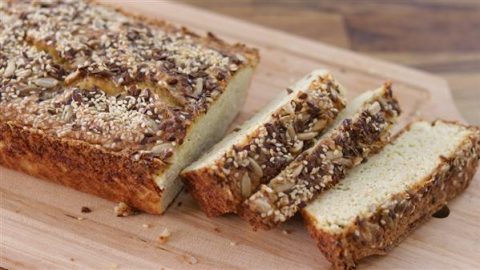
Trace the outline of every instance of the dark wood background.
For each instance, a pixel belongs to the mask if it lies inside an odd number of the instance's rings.
[[[179,1],[212,11],[316,40],[401,64],[410,66],[442,76],[448,80],[457,106],[469,123],[480,126],[480,0],[389,0],[330,0],[326,1],[302,0],[279,0],[275,1],[259,0],[181,0]]]

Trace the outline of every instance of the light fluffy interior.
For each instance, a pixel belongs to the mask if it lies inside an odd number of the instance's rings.
[[[417,122],[411,126],[410,131],[404,133],[393,143],[387,146],[378,154],[371,157],[369,161],[354,168],[341,183],[334,188],[322,194],[305,208],[307,215],[316,219],[316,228],[328,231],[338,231],[353,222],[356,216],[362,216],[368,212],[371,205],[377,206],[387,201],[393,194],[397,194],[422,181],[434,170],[441,161],[439,155],[449,156],[470,133],[468,129],[456,125],[439,122],[434,126],[427,122]]]
[[[329,72],[322,70],[315,70],[306,76],[290,88],[294,91],[290,94],[284,91],[253,117],[242,124],[239,131],[230,133],[221,141],[199,159],[184,170],[185,172],[209,166],[216,160],[222,156],[234,145],[240,143],[247,138],[246,135],[252,134],[257,128],[270,121],[272,114],[291,100],[291,97],[296,95],[300,91],[306,91],[312,82],[322,76],[325,76]]]
[[[164,211],[182,188],[182,183],[178,177],[179,172],[196,158],[206,149],[219,140],[224,134],[229,125],[240,110],[244,103],[253,72],[253,68],[248,67],[237,72],[235,76],[230,81],[225,91],[217,101],[209,108],[208,112],[197,120],[189,131],[182,145],[177,148],[172,163],[168,169],[162,174],[155,176],[155,181],[159,187],[163,190],[161,206]]]

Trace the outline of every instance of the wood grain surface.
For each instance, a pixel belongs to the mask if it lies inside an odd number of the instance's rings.
[[[40,180],[0,167],[0,266],[9,269],[299,269],[329,269],[329,264],[318,250],[298,217],[271,231],[253,232],[249,226],[233,215],[212,219],[206,218],[189,195],[182,192],[164,216],[141,214],[125,218],[114,217],[113,211],[114,203],[58,185]],[[226,39],[245,42],[260,49],[262,59],[251,87],[246,105],[236,123],[243,121],[262,107],[289,84],[315,68],[328,68],[346,86],[350,98],[366,90],[377,87],[386,80],[393,80],[394,92],[399,99],[403,109],[400,126],[415,118],[443,118],[463,121],[453,102],[445,79],[427,73],[369,58],[365,56],[290,35],[181,5],[163,1],[153,2],[147,0],[121,2],[109,0],[109,2],[150,17],[167,19],[193,28],[211,31]],[[451,214],[447,219],[435,219],[424,225],[387,256],[370,258],[362,262],[361,269],[450,269],[457,268],[479,269],[480,213],[480,181],[478,173],[470,188],[461,196],[450,204]],[[171,236],[165,244],[157,240],[166,227],[171,231]],[[90,207],[92,213],[81,213],[82,206]]]
[[[275,1],[259,0],[180,0],[180,1],[209,10],[277,29],[333,45],[430,72],[446,78],[451,88],[456,105],[469,123],[480,126],[480,0],[414,0],[392,1],[366,0],[361,1],[311,0],[279,0]]]

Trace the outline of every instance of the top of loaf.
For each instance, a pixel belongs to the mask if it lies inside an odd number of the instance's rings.
[[[354,223],[357,217],[368,218],[368,215],[374,214],[376,208],[387,207],[396,195],[417,186],[421,182],[429,180],[429,176],[443,161],[443,157],[450,157],[469,136],[479,136],[478,130],[473,129],[443,121],[429,122],[420,121],[412,124],[409,129],[398,136],[391,144],[386,146],[381,152],[371,157],[368,162],[362,164],[352,170],[343,181],[333,188],[321,195],[304,209],[305,213],[315,221],[315,226],[319,229],[331,232],[340,232]]]
[[[0,97],[0,118],[4,121],[11,121],[62,137],[82,140],[118,152],[155,155],[167,159],[175,145],[182,144],[189,128],[198,116],[206,111],[221,95],[230,79],[243,68],[256,65],[258,58],[257,51],[240,44],[230,45],[209,34],[205,37],[198,36],[185,28],[180,28],[162,21],[150,21],[86,1],[32,1],[0,2]]]

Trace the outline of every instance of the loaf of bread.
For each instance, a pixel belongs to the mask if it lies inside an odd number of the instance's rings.
[[[372,153],[379,151],[388,142],[391,128],[400,112],[397,100],[393,97],[390,84],[386,84],[379,89],[367,92],[358,97],[341,112],[335,124],[310,148],[300,155],[285,168],[281,173],[270,180],[268,184],[262,184],[258,191],[245,200],[240,209],[240,215],[255,228],[269,229],[293,216],[297,211],[303,207],[318,194],[330,188],[339,182],[345,175],[348,170],[359,164]]]
[[[305,149],[312,145],[315,140],[345,106],[342,87],[335,81],[330,73],[322,70],[318,70],[311,73],[281,94],[260,112],[232,133],[226,137],[202,157],[184,170],[182,175],[186,184],[194,198],[198,201],[201,208],[209,217],[236,211],[239,204],[256,190],[259,184],[264,183],[276,175],[291,161]]]
[[[475,173],[480,155],[480,132],[478,128],[468,127],[452,122],[437,121],[432,123],[421,121],[412,124],[378,154],[371,157],[368,161],[354,168],[342,182],[332,189],[322,194],[302,210],[306,224],[311,234],[316,240],[320,249],[336,269],[352,269],[361,258],[376,254],[382,255],[401,242],[406,236],[467,187]]]
[[[243,104],[253,71],[258,61],[258,52],[241,44],[229,45],[211,34],[201,37],[184,28],[179,28],[163,21],[150,21],[86,1],[1,1],[0,9],[0,165],[18,170],[115,201],[121,201],[133,207],[152,213],[162,213],[181,189],[182,183],[177,177],[181,169],[190,163],[205,149],[219,140]]]

